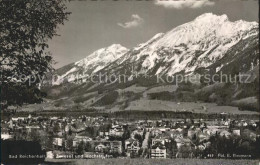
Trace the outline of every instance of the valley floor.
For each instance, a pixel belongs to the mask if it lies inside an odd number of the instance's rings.
[[[87,107],[83,109],[79,109],[76,111],[87,111],[88,108],[92,109],[96,109],[100,112],[104,112],[105,113],[109,112],[126,111],[134,110],[143,111],[161,111],[182,112],[188,112],[206,114],[218,114],[222,113],[233,114],[237,115],[238,114],[259,115],[260,113],[255,111],[247,110],[239,110],[238,107],[230,106],[218,106],[217,104],[213,103],[188,102],[177,102],[158,100],[154,100],[140,99],[142,100],[138,100],[130,102],[130,104],[127,108],[123,110],[116,107],[109,108],[103,107]],[[58,109],[53,106],[51,102],[47,103],[37,104],[26,105],[18,109],[17,112],[26,112],[30,113],[35,112],[59,111],[61,112],[65,110],[66,111],[74,111],[69,109],[60,107]]]
[[[126,110],[144,110],[148,111],[149,110],[153,111],[158,110],[169,111],[184,112],[186,111],[194,113],[202,113],[204,114],[221,113],[240,114],[259,114],[258,112],[252,111],[246,110],[248,111],[242,111],[237,108],[238,107],[228,106],[218,106],[217,104],[213,103],[205,103],[185,102],[180,102],[180,103],[168,101],[156,100],[139,100],[137,101],[132,101],[130,105]]]

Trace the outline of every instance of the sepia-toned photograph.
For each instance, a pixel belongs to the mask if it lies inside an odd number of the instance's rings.
[[[259,95],[259,2],[255,0],[54,0],[0,0],[0,87],[1,133],[1,165],[260,165],[260,124]]]

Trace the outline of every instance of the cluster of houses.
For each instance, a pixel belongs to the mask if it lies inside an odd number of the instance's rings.
[[[132,158],[137,157],[156,159],[175,158],[193,158],[197,156],[195,152],[205,150],[211,146],[210,137],[217,134],[221,137],[229,138],[232,136],[242,136],[253,141],[260,137],[258,121],[249,120],[229,120],[218,119],[214,120],[192,119],[182,119],[148,120],[126,121],[122,119],[114,119],[102,117],[89,117],[85,116],[75,117],[33,117],[30,115],[27,117],[13,117],[7,120],[1,120],[1,140],[38,140],[42,147],[46,152],[47,158],[75,158],[75,155],[80,155],[84,158],[100,158],[123,157],[128,157]]]

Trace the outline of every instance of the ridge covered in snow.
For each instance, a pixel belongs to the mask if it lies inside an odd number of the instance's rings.
[[[99,49],[80,61],[74,63],[71,68],[58,77],[57,84],[61,84],[66,77],[69,81],[75,80],[76,73],[83,72],[90,74],[104,71],[112,73],[126,68],[123,67],[133,63],[138,73],[146,72],[157,75],[160,74],[173,75],[177,73],[182,72],[189,74],[200,68],[206,68],[223,58],[230,49],[241,41],[253,36],[258,35],[258,22],[248,22],[241,20],[233,22],[229,21],[227,15],[215,15],[211,13],[206,13],[199,16],[192,21],[179,26],[166,33],[159,33],[146,42],[135,47],[129,50],[121,45],[117,44],[112,45],[106,48]],[[220,66],[224,67],[225,63]]]
[[[181,71],[185,71],[185,73],[193,72],[196,68],[207,67],[223,57],[229,49],[240,41],[245,39],[248,37],[258,34],[258,22],[248,22],[241,20],[233,22],[229,21],[227,15],[218,16],[211,13],[206,13],[196,18],[192,21],[179,26],[164,34],[160,33],[156,35],[151,39],[145,43],[133,48],[133,54],[128,54],[127,59],[124,55],[121,59],[120,65],[124,61],[127,63],[134,63],[141,66],[140,72],[146,71],[155,73],[156,74],[163,74],[172,75]]]
[[[109,64],[113,62],[119,58],[129,50],[119,44],[113,44],[111,46],[99,49],[100,50],[95,51],[83,59],[74,63],[70,69],[63,74],[59,76],[58,76],[56,80],[51,83],[54,85],[58,85],[60,84],[66,79],[70,82],[74,81],[77,77],[80,74],[84,74],[82,75],[87,76],[98,71],[102,69]]]
[[[102,63],[106,64],[111,62],[121,57],[124,53],[128,51],[128,49],[124,47],[119,44],[114,44],[110,46],[105,48],[102,48],[96,51],[89,55],[85,58],[77,62],[75,62],[75,65],[80,66],[86,68],[87,68],[92,65],[96,65],[100,63]],[[99,69],[95,70],[98,71],[98,70]]]

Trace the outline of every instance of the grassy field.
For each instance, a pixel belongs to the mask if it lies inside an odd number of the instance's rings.
[[[260,160],[233,160],[213,159],[160,159],[111,159],[80,159],[82,160],[77,160],[70,163],[70,164],[77,165],[259,165]]]
[[[185,102],[181,102],[179,103],[170,101],[154,100],[148,100],[142,99],[144,100],[140,100],[132,101],[130,104],[126,109],[127,110],[140,110],[153,111],[157,110],[168,111],[178,111],[176,112],[189,111],[195,113],[211,114],[214,113],[221,113],[223,112],[233,114],[259,114],[258,112],[250,111],[240,111],[237,107],[229,106],[218,106],[214,103],[205,103]]]
[[[167,85],[163,86],[160,86],[151,88],[145,92],[148,94],[151,93],[169,92],[173,92],[177,90],[177,86],[175,85]]]
[[[252,115],[259,115],[260,113],[255,111],[251,111],[245,110],[242,111],[237,108],[239,107],[231,106],[219,106],[214,103],[184,102],[178,102],[180,103],[170,101],[156,100],[141,99],[139,100],[131,101],[128,106],[123,111],[135,110],[142,111],[160,111],[183,112],[188,112],[206,114],[219,114],[223,112],[230,114],[241,115],[245,114]],[[19,112],[27,112],[29,113],[36,112],[58,111],[63,112],[64,110],[67,111],[86,111],[86,110],[88,106],[84,104],[80,104],[78,105],[79,109],[71,108],[63,106],[59,107],[55,107],[50,101],[49,103],[45,102],[47,103],[26,105],[22,107],[17,110]],[[123,110],[115,106],[116,107],[104,108],[107,109],[102,111],[104,112],[114,112]],[[91,108],[95,109],[99,110],[100,108],[96,106]],[[66,105],[69,103],[67,101]]]

